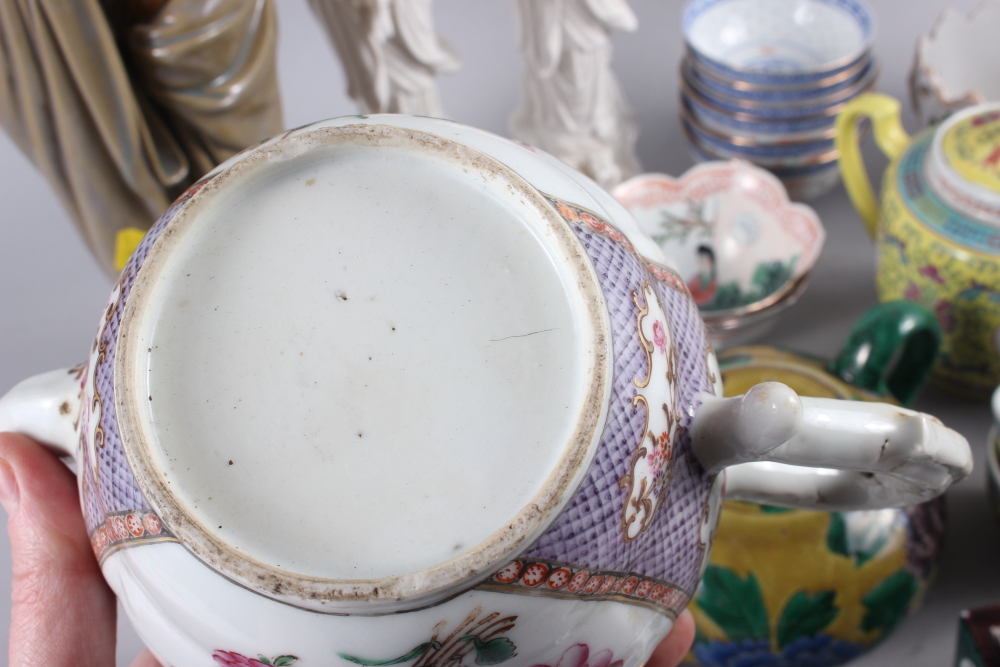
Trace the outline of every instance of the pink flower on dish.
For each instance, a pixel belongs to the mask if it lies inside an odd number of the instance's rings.
[[[228,651],[216,650],[213,654],[213,658],[216,662],[225,667],[264,667],[264,663],[257,659],[247,657],[238,653]]]
[[[904,293],[904,298],[908,300],[915,301],[919,301],[921,297],[921,291],[919,287],[914,283],[910,282],[907,287]]]
[[[613,652],[607,648],[591,656],[588,644],[579,643],[566,648],[556,665],[536,665],[532,667],[622,667],[623,660],[614,660]]]
[[[957,324],[957,320],[953,312],[953,305],[945,300],[940,300],[935,306],[934,311],[937,318],[942,329],[945,333],[949,333],[953,332]]]
[[[661,354],[665,353],[666,338],[664,326],[659,320],[655,320],[653,324],[653,332],[654,344],[659,350]]]

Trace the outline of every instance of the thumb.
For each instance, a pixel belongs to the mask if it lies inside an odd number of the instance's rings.
[[[7,513],[13,565],[12,598],[13,602],[10,638],[10,667],[34,665],[86,667],[107,667],[115,662],[116,603],[113,594],[105,582],[90,546],[78,500],[75,477],[56,457],[36,442],[19,435],[4,432],[0,437],[0,501]]]
[[[677,618],[671,631],[655,650],[646,665],[648,667],[675,667],[680,664],[692,646],[695,635],[695,622],[689,610],[685,609]]]

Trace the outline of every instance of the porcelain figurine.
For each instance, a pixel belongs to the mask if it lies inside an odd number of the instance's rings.
[[[819,257],[826,234],[816,213],[806,205],[791,203],[781,182],[772,174],[749,163],[735,160],[726,162],[715,161],[697,165],[676,179],[663,174],[643,174],[617,186],[612,192],[636,218],[642,227],[660,246],[672,266],[678,270],[705,320],[712,344],[718,346],[746,343],[765,334],[776,323],[775,315],[794,303],[805,288],[811,271]]]
[[[638,173],[641,168],[634,148],[639,129],[610,65],[612,54],[610,34],[614,31],[635,31],[637,19],[625,0],[514,0],[519,19],[521,48],[524,60],[521,101],[511,118],[511,130],[517,139],[546,150],[592,178],[607,189]]]
[[[358,106],[360,113],[396,113],[444,117],[436,80],[437,74],[456,71],[460,65],[460,59],[450,46],[436,34],[433,23],[432,0],[308,0],[312,10],[322,23],[340,58],[348,84],[348,93]]]
[[[607,192],[552,156],[488,133],[439,119],[386,115],[334,119],[289,131],[224,163],[180,198],[137,248],[110,296],[87,364],[25,381],[0,401],[0,430],[20,431],[74,458],[94,552],[139,634],[164,664],[399,665],[556,665],[567,656],[634,667],[643,664],[693,594],[704,565],[725,487],[732,498],[835,510],[900,506],[934,497],[972,469],[968,443],[934,418],[891,405],[801,398],[779,382],[758,385],[739,398],[722,399],[719,370],[693,300],[654,242]]]
[[[978,105],[951,116],[945,123],[911,138],[905,133],[899,120],[900,104],[890,96],[871,94],[851,102],[838,119],[837,145],[841,153],[841,168],[848,192],[878,249],[877,285],[881,301],[905,298],[922,304],[936,313],[945,335],[934,378],[942,387],[984,399],[1000,381],[1000,246],[1000,173],[995,162],[1000,146],[995,134],[1000,125],[1000,104]],[[862,164],[857,135],[858,120],[870,117],[878,145],[892,161],[883,178],[881,205],[876,199]]]
[[[954,112],[973,105],[1000,100],[1000,84],[994,74],[996,65],[1000,62],[1000,45],[995,38],[1000,25],[1000,3],[996,0],[984,0],[968,17],[952,8],[944,10],[929,34],[919,36],[909,82],[912,104],[919,119],[926,125],[936,124]]]
[[[733,501],[724,502],[707,572],[691,605],[699,632],[691,657],[706,667],[724,667],[739,659],[797,667],[834,667],[862,654],[891,633],[906,616],[917,610],[939,562],[945,525],[943,497],[933,501],[906,508],[848,512],[793,510]],[[916,396],[933,365],[942,334],[933,314],[917,304],[899,300],[872,308],[855,326],[838,358],[832,363],[765,346],[735,347],[718,355],[725,395],[738,395],[760,382],[781,381],[801,395],[849,400],[910,403]]]
[[[100,266],[115,277],[129,255],[118,247],[131,249],[176,197],[215,166],[241,150],[283,130],[276,69],[276,16],[272,0],[220,0],[208,3],[198,0],[141,0],[111,4],[97,0],[75,0],[53,4],[36,0],[5,1],[0,16],[4,55],[0,56],[0,125],[49,182]]]

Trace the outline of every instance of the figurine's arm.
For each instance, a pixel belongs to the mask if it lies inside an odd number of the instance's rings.
[[[526,71],[532,71],[540,78],[544,79],[552,75],[561,60],[563,45],[563,16],[565,0],[517,0],[516,5],[520,22],[521,47],[526,63]]]
[[[396,32],[407,51],[413,59],[437,72],[448,72],[457,70],[460,65],[460,59],[448,44],[437,35],[434,27],[431,7],[433,0],[395,0],[392,4]]]
[[[638,19],[625,0],[583,0],[587,7],[597,20],[601,22],[609,31],[634,32],[638,26]]]

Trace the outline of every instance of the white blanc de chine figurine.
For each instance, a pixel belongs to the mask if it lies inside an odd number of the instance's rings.
[[[625,0],[514,0],[519,17],[524,67],[521,102],[511,118],[511,130],[517,139],[548,151],[608,188],[640,172],[641,167],[633,150],[639,129],[610,66],[612,51],[610,36],[612,31],[635,31],[637,19]]]
[[[361,113],[395,113],[441,117],[443,113],[435,78],[439,73],[455,71],[461,66],[459,56],[435,33],[431,7],[432,0],[308,0],[313,12],[320,19],[341,60],[348,83],[348,94],[357,104]]]

